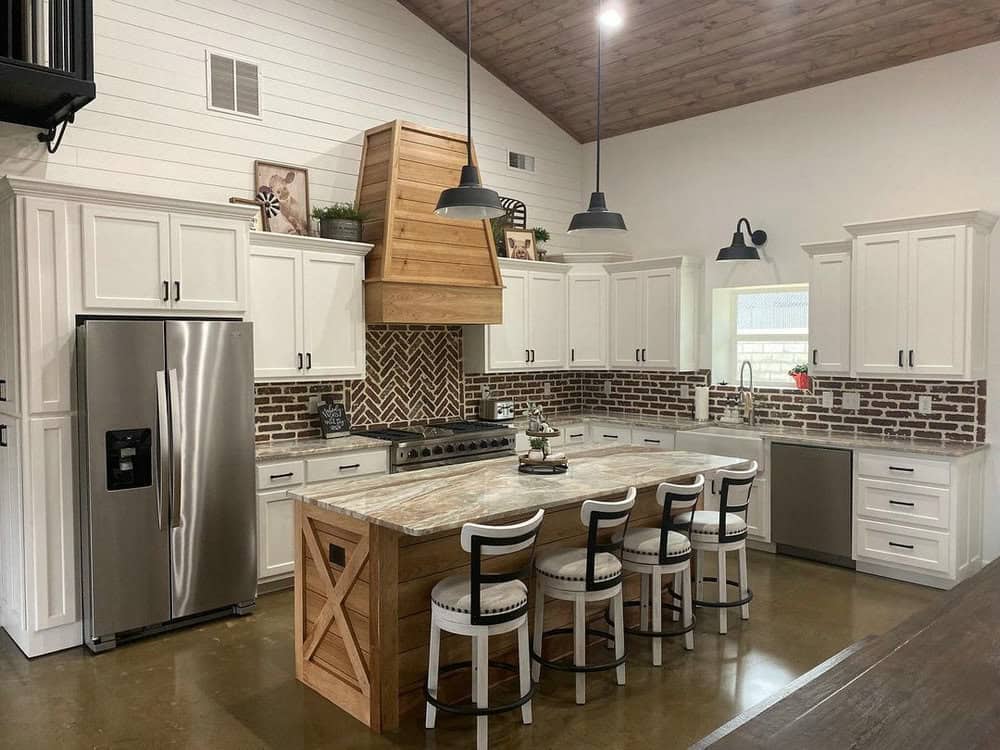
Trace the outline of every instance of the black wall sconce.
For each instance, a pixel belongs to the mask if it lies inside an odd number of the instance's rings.
[[[757,248],[761,246],[767,242],[767,233],[763,230],[752,230],[748,218],[741,218],[738,222],[737,229],[733,236],[731,245],[719,250],[716,260],[720,262],[735,261],[754,261],[761,259]],[[747,246],[741,226],[746,223],[746,231],[750,238],[752,246]]]

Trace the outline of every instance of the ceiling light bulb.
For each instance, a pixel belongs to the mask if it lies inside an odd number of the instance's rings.
[[[607,8],[599,13],[598,20],[602,27],[609,30],[619,29],[623,23],[623,17],[617,9],[613,8]]]

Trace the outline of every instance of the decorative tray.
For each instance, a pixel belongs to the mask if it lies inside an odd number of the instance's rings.
[[[565,474],[568,470],[568,464],[565,458],[555,460],[545,459],[531,459],[525,454],[518,456],[519,462],[518,470],[522,473],[537,474]]]
[[[553,438],[559,436],[562,432],[558,429],[554,429],[548,432],[541,432],[529,430],[526,430],[525,434],[531,438]]]

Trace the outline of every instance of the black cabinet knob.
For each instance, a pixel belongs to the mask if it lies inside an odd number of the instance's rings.
[[[436,455],[441,455],[443,452],[443,447],[439,445],[433,448],[433,454]]]

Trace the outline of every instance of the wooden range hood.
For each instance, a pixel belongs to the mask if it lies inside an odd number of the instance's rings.
[[[369,216],[363,227],[363,240],[375,245],[366,258],[365,302],[367,323],[494,324],[502,322],[502,279],[497,261],[490,223],[461,221],[439,217],[433,212],[441,191],[458,184],[462,166],[466,163],[466,137],[397,120],[366,131],[359,178],[358,205]]]

